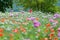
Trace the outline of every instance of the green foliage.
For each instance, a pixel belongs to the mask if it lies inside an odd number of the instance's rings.
[[[43,12],[53,12],[53,13],[57,11],[55,8],[56,8],[56,5],[55,5],[57,2],[57,0],[19,0],[18,3],[18,4],[23,5],[25,9],[30,8],[34,10],[38,10],[39,12],[39,10]]]
[[[57,8],[57,12],[59,12],[60,14],[60,6],[57,6],[58,10]]]
[[[6,8],[12,8],[12,4],[13,2],[12,1],[14,0],[0,0],[0,10],[1,12],[5,12]]]

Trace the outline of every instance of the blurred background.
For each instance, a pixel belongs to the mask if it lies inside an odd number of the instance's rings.
[[[60,0],[0,0],[0,5],[1,3],[0,7],[0,11],[3,12],[10,12],[12,10],[15,12],[19,12],[23,10],[23,11],[27,11],[31,9],[34,11],[38,11],[47,12],[52,12],[52,13],[56,12],[60,12]]]

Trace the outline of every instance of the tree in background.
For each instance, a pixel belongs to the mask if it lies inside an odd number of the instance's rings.
[[[54,12],[52,13],[57,12],[57,5],[56,7],[57,0],[45,0],[45,1],[41,3],[41,11],[46,12]]]
[[[1,12],[5,12],[6,10],[6,8],[12,8],[12,5],[13,1],[11,0],[0,0],[0,10]]]
[[[37,11],[48,12],[53,12],[53,13],[57,11],[56,9],[57,9],[56,5],[55,5],[57,2],[57,0],[18,0],[18,5],[23,5],[24,7],[24,9],[30,8]]]

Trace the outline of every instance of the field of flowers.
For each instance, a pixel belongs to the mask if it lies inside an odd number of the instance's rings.
[[[54,15],[49,13],[50,14],[46,13],[47,14],[40,12],[31,12],[33,13],[25,12],[14,12],[6,13],[8,12],[4,13],[0,13],[0,40],[60,40],[60,14],[56,13]]]

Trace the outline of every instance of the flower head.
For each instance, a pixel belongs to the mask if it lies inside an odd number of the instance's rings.
[[[34,27],[38,27],[42,24],[41,23],[35,20],[33,23],[34,25]]]
[[[4,36],[3,35],[3,33],[0,33],[0,37]]]
[[[26,20],[30,20],[34,21],[35,19],[35,17],[29,17],[31,18],[27,18]]]
[[[13,30],[13,32],[17,33],[18,31],[17,27],[16,29]]]
[[[33,17],[29,18],[33,21],[35,20],[35,17]]]
[[[49,21],[51,22],[55,21],[54,20],[50,18]]]
[[[45,25],[47,26],[45,27],[50,27],[52,25],[49,23]]]
[[[56,14],[58,13],[54,14],[54,17],[59,18],[60,16],[60,14]]]
[[[58,28],[58,32],[60,32],[60,28]]]
[[[60,37],[60,32],[58,32],[58,37]]]

